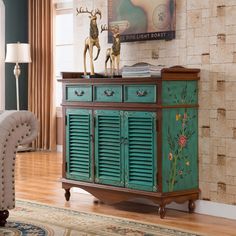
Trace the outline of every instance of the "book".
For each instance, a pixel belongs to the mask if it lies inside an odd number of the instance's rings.
[[[161,65],[153,65],[145,63],[139,63],[132,66],[129,66],[125,65],[122,70],[122,77],[124,78],[139,77],[137,78],[150,77],[160,77],[161,75],[161,69],[164,67]]]

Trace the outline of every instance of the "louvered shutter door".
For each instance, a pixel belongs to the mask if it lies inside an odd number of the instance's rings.
[[[92,181],[92,174],[91,163],[92,159],[91,148],[91,137],[90,139],[91,131],[91,116],[92,112],[88,110],[72,109],[68,109],[66,113],[67,115],[66,138],[66,144],[67,166],[67,178],[72,179],[86,181]]]
[[[156,153],[156,113],[150,112],[125,112],[124,118],[125,124],[125,143],[124,141],[125,153],[126,173],[125,175],[126,187],[141,190],[152,191],[156,191],[156,172],[157,168]]]
[[[123,162],[123,154],[121,144],[121,136],[122,138],[121,129],[121,118],[120,111],[103,110],[95,111],[95,154],[96,176],[95,181],[98,183],[115,185],[116,186],[123,186],[124,182],[123,169],[124,169]]]

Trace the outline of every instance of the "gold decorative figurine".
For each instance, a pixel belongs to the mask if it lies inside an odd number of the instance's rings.
[[[105,74],[107,77],[107,63],[109,59],[110,61],[110,73],[112,77],[115,74],[114,71],[116,68],[116,75],[119,75],[120,54],[120,36],[119,27],[120,26],[116,25],[115,26],[111,28],[112,35],[112,39],[113,43],[111,48],[108,48],[106,52],[105,67]],[[102,32],[109,29],[107,27],[102,25],[101,28],[101,32]]]
[[[99,40],[98,35],[99,37],[99,33],[97,25],[97,15],[99,15],[101,20],[102,14],[101,16],[101,11],[98,9],[90,11],[88,11],[87,7],[85,11],[81,6],[79,10],[77,7],[77,15],[83,13],[88,13],[90,14],[89,19],[90,17],[90,33],[89,37],[87,37],[85,41],[84,54],[84,75],[87,75],[86,62],[86,56],[87,50],[89,50],[90,64],[90,75],[94,75],[94,66],[93,61],[94,59],[94,61],[98,58],[100,51],[100,47]],[[98,49],[96,57],[93,59],[93,48],[95,45]]]

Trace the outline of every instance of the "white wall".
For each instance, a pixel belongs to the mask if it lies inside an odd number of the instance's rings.
[[[5,57],[5,8],[4,4],[2,0],[0,0],[0,110],[6,109],[5,108],[5,61],[4,63]]]

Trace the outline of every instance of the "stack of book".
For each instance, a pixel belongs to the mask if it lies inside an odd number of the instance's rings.
[[[161,70],[163,67],[164,66],[157,65],[157,66],[144,63],[139,63],[132,66],[124,66],[122,72],[122,77],[125,78],[130,78],[134,77],[138,78],[147,77],[157,77],[161,76]]]

